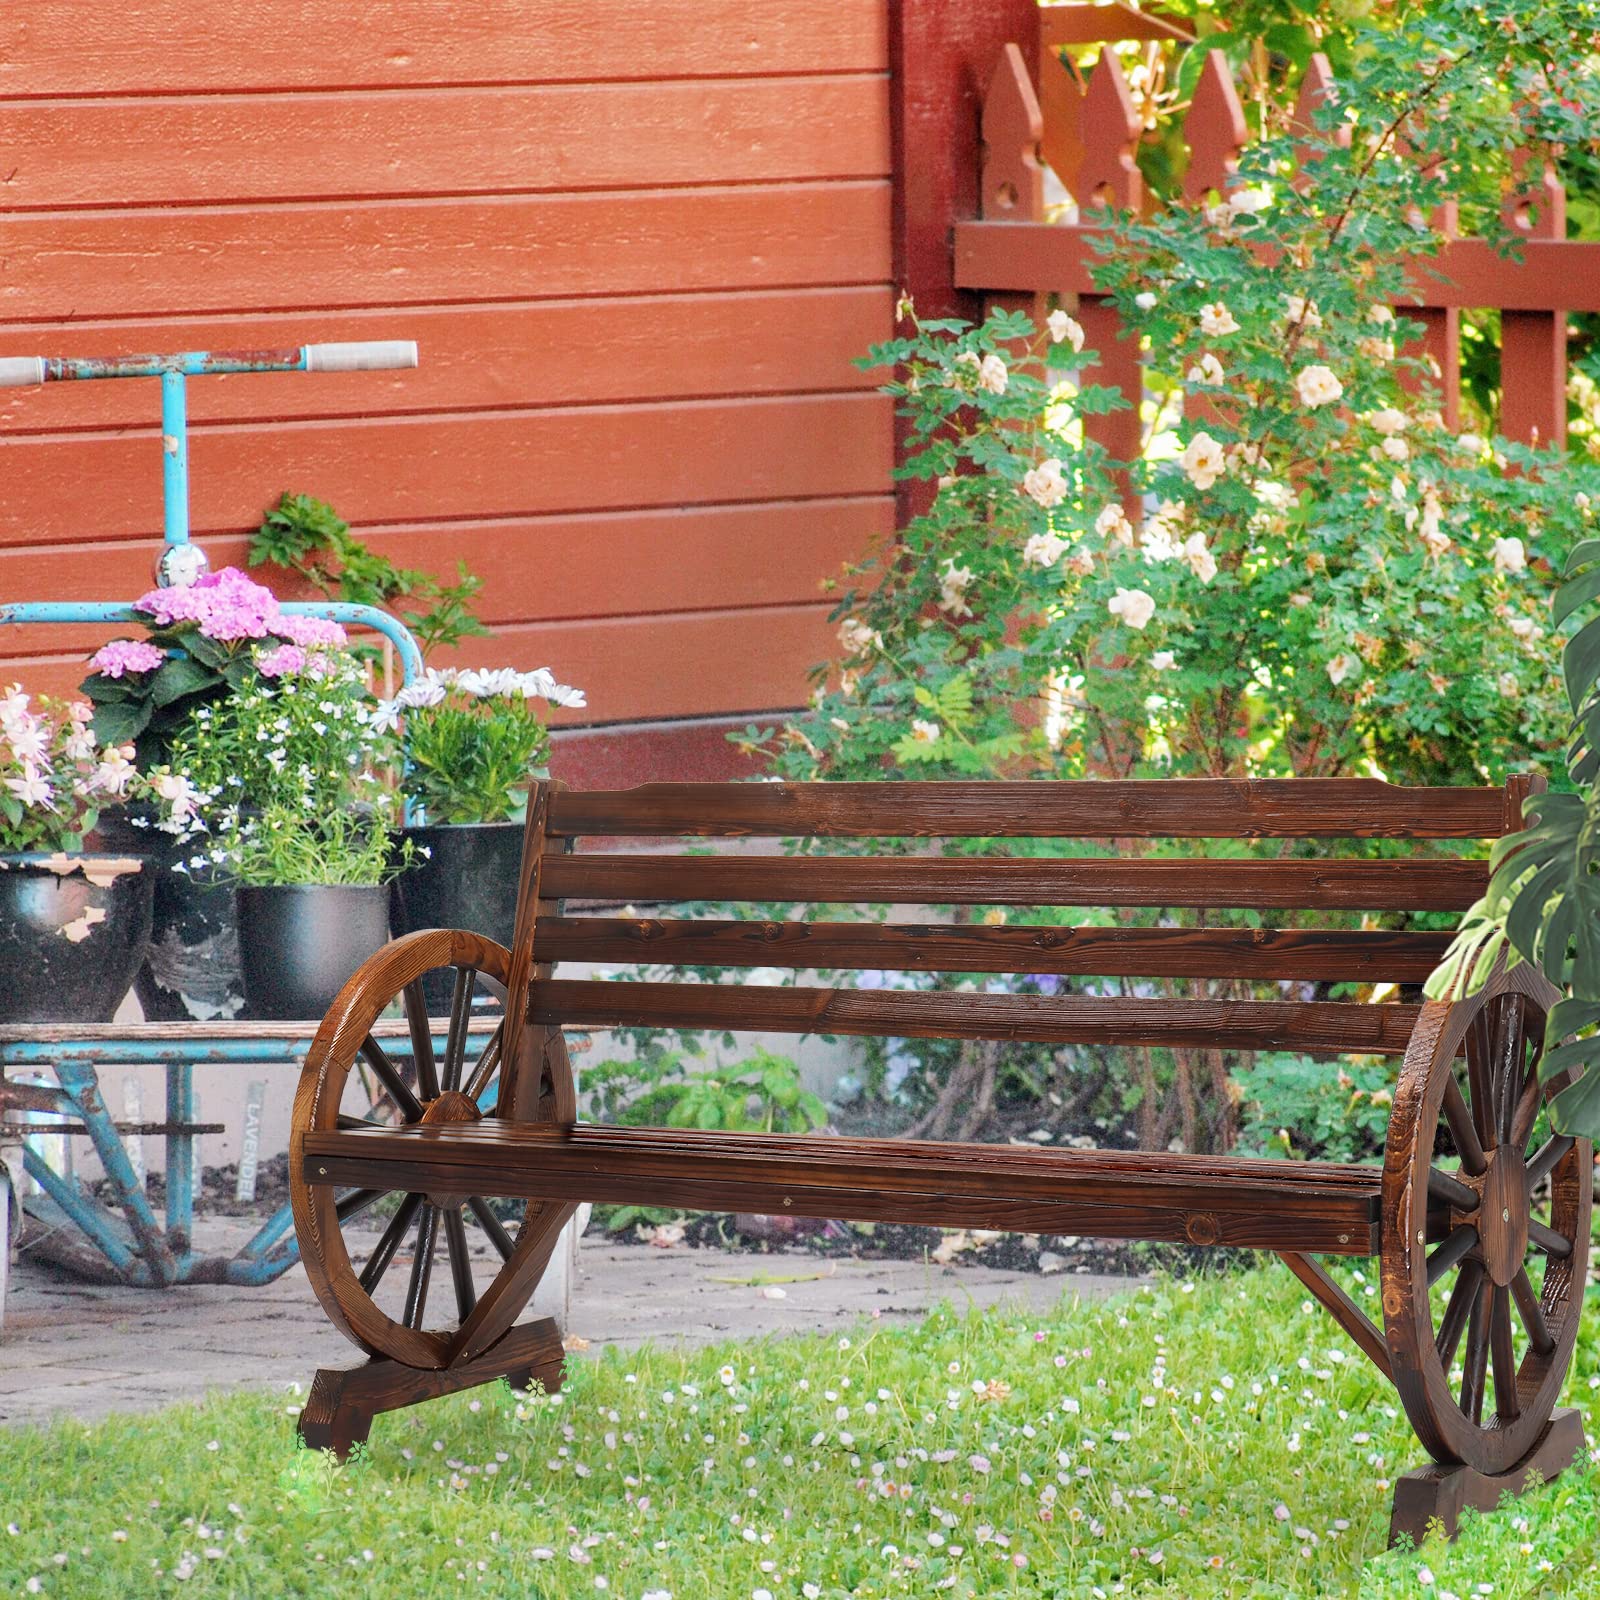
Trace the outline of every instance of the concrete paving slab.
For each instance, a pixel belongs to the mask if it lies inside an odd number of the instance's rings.
[[[196,1284],[161,1291],[74,1282],[23,1255],[13,1271],[0,1346],[0,1423],[23,1424],[153,1409],[213,1390],[307,1385],[315,1367],[354,1365],[359,1355],[326,1320],[299,1268],[263,1289]],[[705,1341],[846,1328],[868,1318],[900,1323],[921,1316],[942,1300],[963,1309],[1007,1302],[1044,1310],[1066,1293],[1095,1298],[1129,1287],[1129,1279],[1083,1275],[1057,1276],[908,1262],[823,1261],[816,1257],[618,1246],[588,1237],[581,1248],[569,1332],[594,1354],[611,1345]],[[233,1251],[250,1236],[249,1222],[212,1217],[197,1225],[199,1248]]]

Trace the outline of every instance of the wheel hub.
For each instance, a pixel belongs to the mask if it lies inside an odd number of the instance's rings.
[[[1461,1218],[1477,1227],[1481,1257],[1492,1280],[1497,1286],[1508,1286],[1524,1265],[1528,1250],[1528,1204],[1526,1166],[1521,1150],[1507,1143],[1487,1152],[1487,1171],[1473,1183],[1481,1195],[1479,1209],[1473,1216]]]

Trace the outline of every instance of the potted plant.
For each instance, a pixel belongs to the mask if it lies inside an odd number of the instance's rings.
[[[557,682],[547,668],[534,670],[431,670],[378,708],[378,718],[418,821],[406,832],[417,847],[417,861],[398,884],[393,913],[397,934],[425,927],[463,927],[510,946],[515,903],[522,823],[530,780],[544,773],[550,746],[544,706],[582,707],[586,701],[582,692]]]
[[[0,989],[0,1022],[109,1022],[144,957],[150,929],[153,880],[138,854],[84,849],[102,806],[132,798],[152,804],[159,819],[186,818],[193,799],[188,786],[169,774],[152,783],[135,772],[132,745],[99,743],[92,726],[92,706],[83,701],[60,705],[31,697],[14,684],[0,693],[0,969],[7,977]]]
[[[345,647],[344,629],[327,620],[284,614],[272,592],[234,568],[223,568],[186,585],[152,589],[135,603],[146,637],[114,640],[91,656],[82,691],[94,705],[93,728],[98,742],[133,745],[135,764],[142,773],[173,772],[174,747],[238,694],[280,675],[284,665]],[[190,841],[160,832],[135,804],[100,821],[98,833],[107,846],[148,854],[154,877],[153,920],[147,958],[134,983],[146,1017],[155,1020],[227,1019],[244,1014],[233,893],[204,866],[190,867]]]
[[[318,1019],[354,970],[388,940],[388,885],[415,852],[411,842],[395,838],[397,800],[380,773],[384,748],[363,668],[338,639],[316,645],[281,644],[255,656],[253,680],[222,702],[201,706],[169,747],[170,769],[184,773],[197,792],[197,817],[178,871],[203,872],[235,894],[239,959],[244,996],[254,1016],[283,1020]]]

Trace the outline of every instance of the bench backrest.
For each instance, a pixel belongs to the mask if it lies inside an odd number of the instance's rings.
[[[1522,802],[1543,780],[1518,776],[1502,788],[1406,789],[1367,779],[1018,782],[655,784],[623,791],[579,791],[544,783],[531,796],[520,890],[512,1000],[537,1024],[749,1030],[1368,1053],[1403,1052],[1417,1007],[1283,1000],[1233,1000],[665,982],[561,981],[549,972],[560,961],[741,968],[894,970],[1138,978],[1421,982],[1437,963],[1448,933],[1350,927],[1060,926],[1025,922],[794,921],[797,906],[1129,907],[1272,912],[1458,912],[1474,903],[1488,879],[1485,861],[1416,854],[1394,859],[1084,856],[991,853],[788,854],[775,841],[801,839],[1341,840],[1491,840],[1520,826]],[[633,908],[693,901],[788,907],[785,916],[697,919],[639,914]],[[564,916],[564,899],[628,906],[628,915]],[[707,839],[774,841],[761,849],[702,854]],[[582,839],[633,841],[633,848],[579,849]]]

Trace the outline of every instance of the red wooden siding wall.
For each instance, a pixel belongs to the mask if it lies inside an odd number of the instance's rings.
[[[447,570],[462,555],[487,579],[484,612],[499,638],[472,644],[469,659],[549,666],[588,690],[593,722],[740,713],[798,704],[828,640],[819,580],[892,524],[891,415],[850,360],[889,330],[892,302],[888,0],[483,0],[258,1],[210,15],[187,0],[28,0],[0,11],[0,354],[91,354],[385,337],[418,340],[422,366],[405,374],[212,378],[191,384],[193,524],[215,563],[241,559],[246,531],[284,488],[327,498],[374,544],[403,562]],[[155,385],[129,382],[0,392],[0,599],[123,598],[144,589],[161,522]],[[56,689],[75,679],[83,636],[0,636],[0,673]]]

